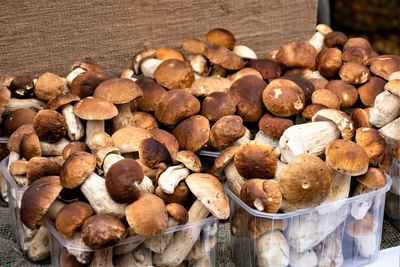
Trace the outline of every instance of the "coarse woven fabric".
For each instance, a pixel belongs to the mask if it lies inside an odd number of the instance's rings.
[[[124,68],[130,67],[130,60],[135,53],[146,47],[158,47],[162,46],[179,47],[184,40],[191,37],[202,38],[212,28],[222,27],[231,31],[236,37],[237,43],[249,46],[260,56],[265,57],[265,53],[280,46],[286,42],[306,39],[315,32],[317,0],[281,0],[267,1],[249,0],[243,1],[201,0],[191,1],[161,0],[157,1],[137,0],[124,0],[104,1],[96,0],[54,1],[46,0],[26,1],[2,0],[2,14],[0,18],[0,43],[1,47],[0,74],[26,74],[35,77],[46,71],[50,71],[62,76],[67,74],[73,61],[79,58],[90,59],[102,66],[109,74],[115,75]]]

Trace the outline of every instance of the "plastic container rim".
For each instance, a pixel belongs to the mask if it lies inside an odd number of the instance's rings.
[[[22,193],[28,188],[18,185],[20,184],[17,184],[14,178],[13,178],[8,170],[8,167],[7,167],[9,156],[6,156],[0,163],[0,170],[3,174],[9,185],[11,185],[12,188],[20,193]]]

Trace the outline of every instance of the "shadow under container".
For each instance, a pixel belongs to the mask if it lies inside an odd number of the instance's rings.
[[[384,187],[372,192],[312,208],[285,213],[274,214],[261,212],[250,207],[230,190],[229,185],[225,182],[225,189],[230,199],[231,217],[230,217],[232,257],[237,267],[268,266],[308,266],[359,266],[373,262],[377,257],[380,248],[385,200],[385,194],[391,186],[391,178],[387,177],[387,183]]]

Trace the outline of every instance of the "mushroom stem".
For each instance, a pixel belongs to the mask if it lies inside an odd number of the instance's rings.
[[[34,238],[27,244],[26,243],[27,248],[26,253],[29,258],[30,259],[35,262],[42,260],[46,258],[50,255],[49,236],[49,232],[47,228],[45,226],[41,226],[37,232]]]
[[[209,255],[206,255],[196,260],[195,261],[192,266],[193,267],[209,267],[213,266],[211,259]]]
[[[156,253],[163,253],[166,248],[171,242],[173,237],[173,233],[169,233],[171,234],[163,234],[162,236],[158,236],[146,239],[144,242],[144,244],[147,248]],[[173,227],[179,224],[176,220],[169,216],[168,221],[168,227]]]
[[[107,248],[99,249],[95,250],[94,256],[91,262],[90,263],[89,267],[112,267],[114,266],[112,260],[113,253],[113,249],[114,248],[111,247]]]
[[[128,253],[116,257],[115,262],[117,267],[143,267],[152,266],[152,254],[150,250],[143,246],[141,246],[136,249]]]
[[[103,167],[104,175],[106,175],[108,171],[111,166],[119,161],[124,159],[124,157],[118,154],[110,153],[105,158],[103,162]]]
[[[379,128],[383,127],[391,122],[395,119],[400,115],[400,97],[393,94],[388,91],[384,91],[376,96],[373,107],[369,109],[369,122],[373,125]]]
[[[395,140],[400,140],[400,130],[399,132],[400,126],[400,118],[397,118],[380,129],[378,130],[386,137],[388,137]]]
[[[209,256],[208,253],[216,246],[217,240],[217,235],[204,235],[201,239],[196,241],[190,252],[186,258],[186,260],[196,260]]]
[[[140,190],[143,192],[146,192],[152,194],[154,193],[155,188],[152,181],[149,177],[145,176],[141,183],[139,183]]]
[[[10,151],[9,157],[8,160],[8,165],[7,169],[9,172],[11,164],[15,161],[18,160],[19,160],[20,156],[20,154],[15,151]]]
[[[185,168],[183,164],[179,164],[181,165],[172,166],[166,169],[160,176],[158,180],[158,184],[163,191],[168,194],[172,194],[179,183],[181,181],[185,179],[190,173],[190,171],[186,168]]]
[[[324,39],[325,37],[321,32],[317,31],[311,38],[309,41],[309,43],[317,50],[318,54],[322,49],[324,45]]]
[[[6,202],[8,202],[7,187],[7,183],[5,178],[3,174],[2,173],[1,171],[0,174],[0,188],[1,198]]]
[[[343,256],[341,238],[341,231],[337,229],[331,234],[323,241],[319,245],[314,248],[318,258],[318,265],[319,267],[342,266],[344,258]]]
[[[88,120],[86,123],[86,141],[87,143],[88,139],[91,135],[93,133],[97,131],[101,131],[104,132],[105,126],[104,120]]]
[[[83,73],[87,71],[86,70],[80,67],[78,67],[74,69],[67,75],[66,80],[69,86],[70,83],[71,85],[71,83],[78,75]]]
[[[256,248],[257,260],[258,266],[281,266],[283,267],[289,265],[289,246],[284,236],[281,231],[277,230],[267,232],[257,239]]]
[[[113,124],[114,132],[118,130],[123,128],[134,127],[135,125],[135,121],[130,108],[130,102],[127,103],[118,105],[116,105],[116,106],[118,110],[118,115],[112,119]]]
[[[7,104],[7,105],[3,114],[9,114],[14,111],[20,109],[25,108],[29,108],[35,110],[40,110],[44,108],[45,108],[46,104],[43,102],[39,100],[33,98],[31,99],[21,99],[11,98]]]
[[[373,255],[376,250],[376,232],[372,233],[372,234],[361,237],[354,237],[355,242],[359,252],[361,256],[365,257],[369,257],[372,255]]]
[[[240,192],[242,187],[246,180],[244,177],[239,174],[234,164],[234,161],[232,161],[224,168],[224,172],[228,182],[231,190],[238,196],[240,196]]]
[[[68,136],[70,139],[72,141],[81,139],[84,135],[84,128],[82,123],[80,119],[75,115],[73,111],[73,106],[70,104],[66,104],[68,105],[64,105],[61,109],[63,115],[66,123],[67,124]]]
[[[318,263],[318,258],[314,250],[310,249],[300,253],[295,251],[291,251],[290,254],[290,258],[289,263],[290,261],[290,266],[295,267],[301,267],[305,266],[312,267],[316,267]]]
[[[351,180],[351,176],[334,170],[332,168],[331,173],[331,190],[328,196],[328,198],[321,205],[336,202],[336,201],[348,198],[350,192]],[[335,206],[335,208],[331,206],[329,209],[324,209],[319,211],[320,214],[324,214],[340,208],[343,204],[342,204]]]
[[[66,205],[65,203],[57,199],[51,204],[51,205],[48,210],[46,214],[50,219],[54,221],[58,212]]]
[[[58,141],[59,142],[53,143],[49,143],[42,141],[40,141],[41,151],[42,151],[42,155],[51,156],[61,156],[62,154],[62,152],[66,145],[67,145],[71,142],[65,138],[63,138]]]
[[[364,197],[363,199],[353,202],[351,206],[351,212],[350,210],[351,215],[354,219],[359,220],[363,219],[372,205],[373,203],[373,197]],[[353,196],[357,196],[365,194],[376,190],[376,188],[370,187],[368,187],[360,183],[359,183],[356,188],[353,194]]]

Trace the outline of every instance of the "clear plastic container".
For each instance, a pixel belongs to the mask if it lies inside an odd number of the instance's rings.
[[[400,230],[400,163],[397,159],[393,159],[393,162],[388,174],[392,177],[393,182],[391,187],[389,191],[386,195],[385,214],[388,221],[394,226]]]
[[[96,253],[103,254],[109,253],[107,258],[112,260],[115,266],[127,267],[132,266],[167,266],[158,262],[161,254],[152,251],[161,251],[162,247],[168,249],[168,244],[180,244],[179,248],[173,256],[168,258],[171,263],[180,259],[184,259],[185,266],[215,266],[216,248],[219,224],[217,217],[212,216],[205,219],[195,222],[168,228],[162,236],[153,238],[151,241],[139,236],[132,236],[125,239],[113,246],[100,250],[94,250],[81,243],[65,239],[61,236],[55,228],[53,222],[46,217],[44,221],[51,234],[50,242],[51,244],[51,265],[54,267],[62,266],[62,262],[66,257],[75,261],[79,258],[82,263],[87,264],[94,260]],[[170,266],[178,266],[177,261]],[[199,232],[199,234],[189,234],[193,232]],[[148,249],[152,246],[152,250]]]
[[[347,199],[309,209],[304,209],[286,213],[273,214],[261,212],[248,206],[230,190],[226,182],[225,190],[230,198],[231,216],[230,215],[231,239],[233,259],[237,267],[268,266],[304,266],[308,267],[320,265],[318,266],[360,266],[374,261],[380,248],[385,200],[385,194],[391,186],[391,180],[389,176],[386,186],[375,191]],[[359,211],[359,207],[365,208],[365,203],[369,203],[369,209],[361,220],[355,220],[352,215]]]

